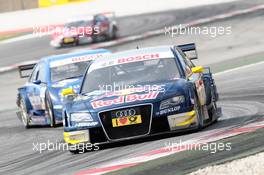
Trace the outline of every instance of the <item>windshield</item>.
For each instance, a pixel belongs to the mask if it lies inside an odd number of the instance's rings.
[[[127,63],[123,64],[119,64],[101,68],[95,69],[87,73],[82,89],[82,93],[89,93],[96,90],[100,91],[105,90],[109,91],[109,88],[105,87],[112,87],[110,91],[116,90],[121,87],[134,85],[133,87],[139,85],[145,85],[152,84],[156,82],[160,82],[170,80],[174,80],[180,77],[178,69],[174,58],[164,58],[160,59],[156,59],[141,61]]]
[[[51,81],[54,82],[61,81],[67,79],[79,77],[83,75],[84,74],[87,67],[89,63],[89,61],[85,62],[78,62],[69,64],[61,65],[56,67],[52,67],[51,70]]]

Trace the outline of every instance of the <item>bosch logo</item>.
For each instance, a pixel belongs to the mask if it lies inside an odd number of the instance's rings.
[[[135,116],[136,114],[136,110],[134,109],[129,109],[125,110],[117,111],[115,114],[117,118],[119,118],[127,116]]]

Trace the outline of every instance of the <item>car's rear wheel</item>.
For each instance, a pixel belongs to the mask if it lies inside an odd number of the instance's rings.
[[[194,109],[196,114],[197,120],[198,130],[201,130],[204,126],[204,119],[203,119],[201,107],[198,100],[197,96],[195,96],[194,101]]]
[[[78,46],[79,44],[79,39],[76,37],[74,40],[73,46]]]
[[[207,105],[206,103],[208,110],[209,117],[211,121],[211,122],[215,121],[215,120],[214,116],[217,109],[216,99],[213,99],[212,90],[208,90],[208,93],[206,94],[207,96]]]
[[[46,96],[46,103],[45,101],[46,105],[46,110],[48,115],[50,119],[50,126],[52,127],[56,127],[56,123],[54,114],[53,107],[50,97],[47,93]]]
[[[27,111],[26,105],[23,99],[21,97],[20,99],[20,103],[21,117],[23,123],[26,129],[30,128],[29,127],[29,119]]]
[[[117,38],[117,29],[118,28],[114,27],[113,28],[111,39],[113,40]]]
[[[60,49],[64,46],[62,45],[60,45],[53,48],[57,49]]]
[[[215,112],[217,111],[217,106],[216,102],[212,102],[212,106],[211,107],[208,111],[210,119],[213,123],[218,121],[218,117],[214,117],[215,114],[216,116]]]

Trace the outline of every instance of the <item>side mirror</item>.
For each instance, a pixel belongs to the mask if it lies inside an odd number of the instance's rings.
[[[37,85],[41,84],[41,80],[33,80],[33,82],[32,83]]]
[[[64,97],[70,95],[75,95],[75,93],[73,89],[74,88],[65,88],[67,89],[63,89],[61,92],[62,96]]]
[[[192,68],[192,73],[203,73],[204,69],[202,66],[197,66]]]

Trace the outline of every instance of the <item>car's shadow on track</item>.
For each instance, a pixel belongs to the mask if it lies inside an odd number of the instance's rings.
[[[191,138],[195,137],[194,133],[195,134],[210,131],[217,129],[222,129],[240,127],[244,125],[258,120],[259,119],[263,118],[263,115],[259,114],[255,115],[247,115],[231,118],[226,117],[222,118],[217,122],[205,128],[200,131],[195,130],[170,133],[166,133],[155,135],[153,135],[146,137],[134,139],[110,143],[99,145],[99,149],[98,151],[108,150],[114,148],[129,146],[137,145],[138,144],[150,142],[159,141],[165,139],[175,138],[185,136],[192,135]],[[30,131],[34,132],[40,129],[43,131],[44,130],[48,130],[52,132],[53,129],[58,129],[62,130],[62,127],[58,128],[52,128],[49,126],[35,126],[30,129],[26,130],[26,129],[23,131]],[[83,150],[80,152],[73,152],[74,154],[79,153],[89,153],[98,152],[92,150],[87,151]],[[22,126],[18,127],[22,129]],[[63,142],[62,139],[61,142]]]
[[[134,139],[116,142],[109,143],[100,145],[99,147],[100,147],[99,151],[118,147],[122,147],[130,145],[134,145],[142,143],[151,142],[159,140],[166,139],[194,134],[198,132],[204,132],[217,129],[228,128],[232,128],[239,127],[254,121],[258,120],[259,118],[263,118],[263,115],[244,115],[246,116],[242,116],[234,118],[224,118],[215,123],[214,123],[199,131],[195,130],[168,133],[164,133],[156,135],[151,135],[151,136]],[[95,152],[93,151],[85,151],[85,153],[90,152]]]
[[[33,125],[26,128],[22,126],[20,127],[22,127],[26,130],[30,130],[28,131],[33,130],[43,130],[41,129],[46,130],[60,129],[63,130],[63,124],[56,124],[56,126],[54,127],[52,127],[48,125]]]

